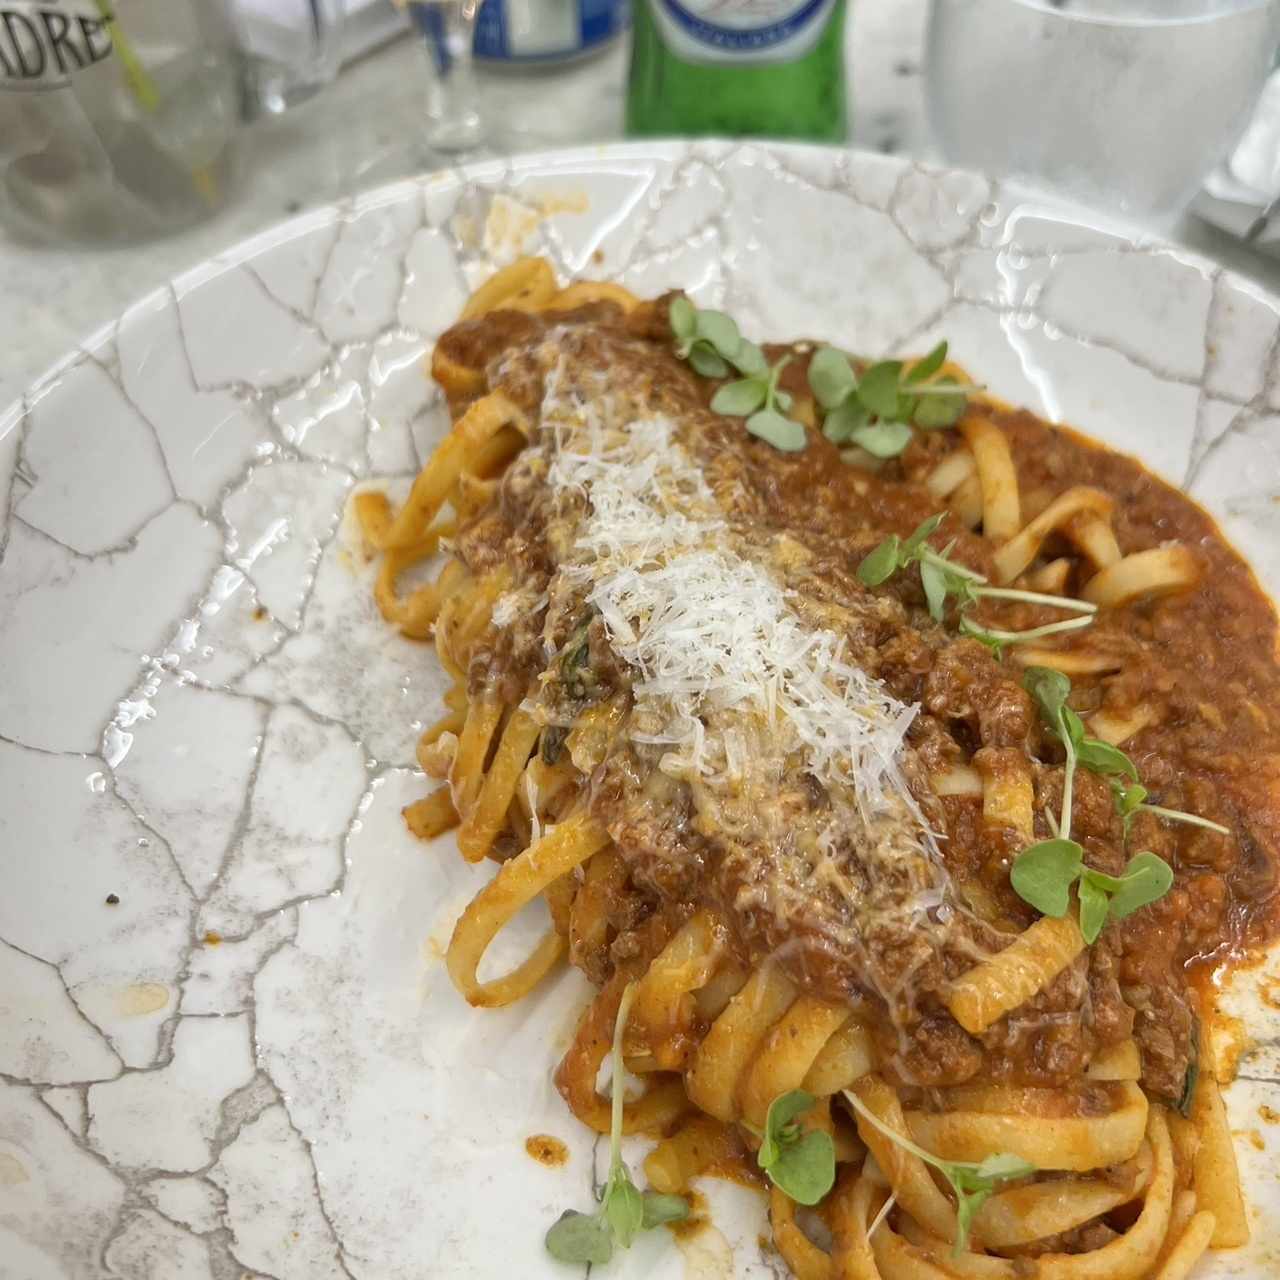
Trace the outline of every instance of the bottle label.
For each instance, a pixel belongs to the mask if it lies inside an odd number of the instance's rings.
[[[648,0],[665,43],[674,55],[687,61],[718,64],[787,62],[806,56],[818,42],[835,7],[835,0]]]
[[[619,35],[626,27],[628,15],[626,0],[482,0],[473,37],[475,57],[491,60],[518,62],[554,62],[572,59],[605,44]]]
[[[109,23],[92,3],[67,3],[56,6],[24,0],[0,0],[0,91],[47,90],[67,86],[71,74],[106,58],[112,53],[112,40]]]

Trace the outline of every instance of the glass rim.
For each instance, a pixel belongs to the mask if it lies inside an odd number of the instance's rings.
[[[1168,16],[1155,14],[1143,16],[1118,13],[1078,12],[1063,8],[1049,0],[1006,0],[1011,4],[1039,12],[1047,16],[1067,23],[1113,27],[1158,28],[1188,27],[1212,23],[1257,12],[1269,8],[1280,12],[1280,0],[1234,0],[1204,13]],[[1210,5],[1215,0],[1206,0]]]

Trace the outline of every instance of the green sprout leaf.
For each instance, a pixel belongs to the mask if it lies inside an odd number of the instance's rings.
[[[1010,874],[1012,886],[1021,898],[1045,915],[1060,918],[1066,915],[1070,904],[1070,889],[1079,877],[1083,859],[1083,847],[1073,840],[1056,837],[1032,845],[1023,851],[1014,862]]]
[[[959,625],[961,633],[978,640],[999,655],[1006,646],[1029,643],[1052,635],[1079,630],[1090,625],[1091,619],[1086,616],[1072,618],[1020,631],[1012,631],[996,628],[986,627],[967,616],[962,616]],[[973,595],[986,596],[986,592],[981,589],[975,589]]]
[[[684,295],[673,299],[669,308],[669,322],[673,335],[681,341],[691,341],[695,335],[696,311],[692,303]]]
[[[1123,775],[1137,783],[1138,775],[1136,767],[1126,754],[1109,743],[1082,735],[1081,740],[1077,746],[1077,755],[1079,764],[1093,773],[1104,776]]]
[[[1078,891],[1080,906],[1079,923],[1081,932],[1087,943],[1091,944],[1097,939],[1108,916],[1109,900],[1107,892],[1092,879],[1086,875],[1080,879]]]
[[[753,413],[765,403],[767,387],[759,378],[745,378],[740,380],[726,383],[717,390],[711,401],[710,407],[714,412],[728,416],[747,416]]]
[[[1121,876],[1111,876],[1083,865],[1083,851],[1078,842],[1057,838],[1033,844],[1016,859],[1011,870],[1011,882],[1018,895],[1045,915],[1061,918],[1069,910],[1071,885],[1077,884],[1080,909],[1079,926],[1087,943],[1095,942],[1109,918],[1122,919],[1166,894],[1173,883],[1173,873],[1166,861],[1147,851],[1132,858]]]
[[[899,417],[900,395],[899,384],[902,367],[902,361],[892,360],[873,364],[863,375],[858,384],[858,395],[863,404],[873,413],[882,418],[895,419]]]
[[[600,1196],[600,1208],[592,1215],[567,1210],[548,1231],[544,1242],[548,1252],[559,1261],[576,1264],[609,1262],[616,1244],[628,1248],[640,1232],[667,1221],[688,1217],[688,1203],[681,1197],[639,1192],[620,1153],[624,1102],[623,1035],[638,985],[633,981],[624,988],[616,1015],[611,1053],[612,1091],[609,1174]]]
[[[935,378],[947,358],[947,343],[943,340],[905,373],[902,360],[875,362],[858,378],[846,356],[830,347],[820,349],[811,359],[808,375],[810,388],[826,413],[823,431],[837,445],[851,441],[881,459],[898,456],[913,439],[912,424],[927,430],[953,425],[964,413],[968,395],[977,388],[959,382],[949,374]]]
[[[760,376],[768,373],[768,365],[763,352],[759,346],[744,339],[731,359],[736,368],[745,375],[752,376]]]
[[[745,376],[719,387],[711,400],[711,409],[720,414],[747,418],[747,430],[784,451],[798,451],[807,444],[803,425],[785,416],[792,406],[792,395],[779,387],[781,375],[791,357],[785,355],[771,369],[760,346],[743,338],[735,321],[724,312],[695,309],[685,298],[674,299],[670,309],[671,327],[677,339],[677,356],[688,360],[692,368],[704,378],[726,378],[735,369]]]
[[[858,1115],[894,1143],[938,1171],[950,1185],[956,1197],[957,1230],[953,1247],[953,1256],[958,1257],[965,1250],[973,1217],[1001,1182],[1030,1176],[1038,1171],[1036,1166],[1017,1156],[1007,1153],[998,1153],[987,1157],[980,1163],[944,1160],[921,1147],[908,1137],[889,1126],[878,1116],[852,1091],[844,1090],[844,1097]]]
[[[802,450],[806,443],[805,428],[799,423],[787,418],[775,410],[765,408],[755,413],[747,419],[746,426],[748,432],[764,440],[780,451],[791,452]]]
[[[897,534],[891,535],[880,543],[860,562],[857,572],[858,578],[868,587],[878,586],[889,579],[901,566],[901,541]]]
[[[569,1264],[605,1264],[611,1259],[614,1245],[612,1228],[600,1215],[567,1210],[546,1233],[545,1246],[549,1254],[558,1261]]]
[[[1060,730],[1061,714],[1071,690],[1070,679],[1060,672],[1043,666],[1028,666],[1023,676],[1023,686],[1035,703],[1047,728],[1055,732]]]
[[[945,362],[948,350],[948,341],[942,340],[927,355],[913,365],[904,376],[903,382],[908,385],[923,383],[933,376],[942,366]]]
[[[1116,918],[1123,919],[1145,906],[1162,898],[1173,885],[1173,872],[1168,863],[1152,852],[1140,852],[1128,862],[1118,888],[1113,893],[1110,900],[1110,914]]]
[[[706,341],[722,356],[727,360],[732,359],[737,353],[742,340],[737,324],[730,316],[720,311],[699,309],[696,314],[695,323],[695,331],[697,338]]]
[[[953,597],[962,614],[959,621],[960,632],[990,647],[998,659],[1005,645],[1024,643],[1061,632],[1076,630],[1091,624],[1095,606],[1068,598],[988,585],[983,575],[949,559],[953,543],[940,551],[928,545],[927,539],[937,528],[946,513],[939,513],[922,523],[912,535],[900,544],[886,538],[862,563],[868,566],[865,574],[860,565],[859,576],[867,586],[877,586],[898,570],[918,562],[929,611],[936,621],[944,620],[946,599]],[[1081,615],[1022,631],[1006,631],[985,627],[962,612],[984,597],[1020,600],[1062,608]],[[1069,690],[1069,682],[1057,672],[1049,671],[1050,678],[1063,680],[1065,689]],[[1083,726],[1076,716],[1071,726],[1078,725],[1082,736]],[[891,561],[888,546],[895,547]],[[1063,714],[1075,716],[1069,709]]]
[[[1064,674],[1041,667],[1029,667],[1024,675],[1024,686],[1037,702],[1046,725],[1060,740],[1081,767],[1110,780],[1114,807],[1123,824],[1126,839],[1134,816],[1141,811],[1154,813],[1170,821],[1199,826],[1226,835],[1230,834],[1229,828],[1200,816],[1147,803],[1149,791],[1141,785],[1137,768],[1125,753],[1111,744],[1087,735],[1083,721],[1065,702],[1071,683]],[[1021,634],[1027,638],[1045,629],[1039,628]],[[1130,785],[1125,785],[1121,778],[1130,778]]]
[[[730,371],[727,361],[709,345],[703,342],[695,342],[688,354],[689,364],[703,377],[718,378],[727,376]]]
[[[758,1156],[759,1167],[766,1169],[778,1159],[783,1133],[790,1133],[794,1121],[802,1114],[812,1108],[816,1100],[814,1096],[799,1089],[774,1097],[767,1112],[765,1127]]]
[[[927,539],[935,533],[941,525],[946,516],[946,512],[940,512],[922,521],[903,543],[903,552],[911,559],[917,559],[926,547]]]
[[[849,435],[849,442],[862,448],[876,458],[885,459],[898,456],[911,441],[912,433],[909,426],[896,422],[882,421],[852,429]]]
[[[923,430],[936,430],[953,426],[964,414],[967,404],[967,391],[953,378],[945,376],[927,388],[920,388],[915,394],[917,398],[912,416],[912,422]]]
[[[855,433],[865,428],[870,420],[870,413],[855,397],[851,397],[838,407],[828,412],[823,420],[823,434],[836,445],[848,443]]]
[[[643,1213],[642,1230],[648,1230],[667,1223],[687,1220],[690,1214],[689,1202],[683,1196],[646,1191],[643,1195]]]
[[[835,410],[845,404],[857,386],[857,379],[848,360],[842,353],[831,347],[824,347],[815,353],[810,362],[807,375],[810,387],[819,404],[827,411]]]
[[[923,562],[920,567],[920,575],[930,614],[938,622],[943,621],[948,590],[945,571],[932,562]]]
[[[834,1145],[830,1135],[823,1130],[802,1130],[796,1119],[815,1104],[814,1096],[802,1090],[793,1090],[775,1098],[769,1108],[757,1158],[758,1165],[782,1191],[799,1204],[816,1205],[834,1185],[835,1173]]]
[[[776,1162],[766,1171],[773,1182],[798,1204],[809,1206],[818,1204],[830,1190],[835,1181],[835,1161],[833,1140],[829,1134],[820,1130],[810,1130],[803,1133],[799,1140],[783,1146]]]
[[[612,1173],[606,1188],[602,1204],[603,1213],[612,1231],[615,1242],[628,1249],[643,1226],[644,1210],[642,1195],[630,1179],[629,1172],[623,1164],[620,1168],[621,1176]]]
[[[1114,806],[1122,821],[1124,834],[1127,839],[1134,816],[1143,808],[1149,793],[1144,786],[1136,782],[1128,786],[1124,785],[1118,778],[1114,777],[1110,780]]]
[[[1161,813],[1174,820],[1208,826],[1227,834],[1227,829],[1202,818],[1146,804],[1148,794],[1130,757],[1112,745],[1087,735],[1083,721],[1066,703],[1072,686],[1065,674],[1043,667],[1028,667],[1022,682],[1038,707],[1047,729],[1060,740],[1066,752],[1062,811],[1057,825],[1062,838],[1036,844],[1022,853],[1011,868],[1011,884],[1021,897],[1046,915],[1062,916],[1067,908],[1071,883],[1079,880],[1080,930],[1090,945],[1097,939],[1108,918],[1121,919],[1166,895],[1173,883],[1173,871],[1165,861],[1149,851],[1135,855],[1118,878],[1084,866],[1080,846],[1067,838],[1070,834],[1072,778],[1077,764],[1110,780],[1114,806],[1122,821],[1126,840],[1134,814],[1143,810]],[[1061,848],[1068,844],[1075,854]]]

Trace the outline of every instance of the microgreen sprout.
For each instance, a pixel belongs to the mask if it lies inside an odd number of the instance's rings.
[[[939,623],[944,619],[948,600],[953,598],[962,612],[984,598],[1001,599],[1051,606],[1082,615],[1023,631],[1006,631],[986,627],[961,613],[960,630],[999,651],[1005,645],[1021,643],[1088,626],[1098,606],[1077,599],[990,585],[983,575],[950,559],[953,543],[939,551],[926,541],[938,529],[946,514],[940,513],[926,519],[905,540],[890,534],[861,561],[857,573],[864,585],[876,587],[912,564],[918,564],[929,612]]]
[[[1230,835],[1229,828],[1198,815],[1147,803],[1148,791],[1140,782],[1137,767],[1125,752],[1112,744],[1087,735],[1083,721],[1066,703],[1071,687],[1069,679],[1062,673],[1043,667],[1029,667],[1024,675],[1024,685],[1039,707],[1043,722],[1080,766],[1091,772],[1108,778],[1116,811],[1122,820],[1126,837],[1134,816],[1141,811],[1151,812],[1169,821],[1198,826],[1225,835]]]
[[[798,1089],[775,1097],[768,1110],[763,1131],[750,1126],[761,1140],[756,1162],[775,1185],[797,1203],[808,1206],[816,1205],[832,1187],[835,1177],[834,1145],[830,1134],[820,1129],[803,1129],[796,1119],[816,1103],[813,1095]]]
[[[680,359],[687,360],[696,372],[706,377],[726,377],[730,371],[729,359],[737,350],[742,340],[736,323],[727,315],[718,311],[697,309],[683,296],[673,299],[669,309],[669,323],[677,342],[676,353]]]
[[[810,387],[825,412],[823,432],[835,444],[856,444],[879,459],[898,456],[912,439],[912,426],[927,430],[952,426],[963,415],[969,394],[981,388],[963,384],[950,375],[937,376],[946,359],[948,344],[944,341],[908,368],[899,360],[882,361],[871,365],[858,377],[845,355],[832,347],[821,348],[811,360],[808,375]]]
[[[938,1171],[951,1187],[956,1197],[957,1230],[953,1248],[953,1256],[959,1256],[965,1249],[973,1218],[1001,1182],[1027,1177],[1038,1171],[1036,1166],[1018,1156],[1006,1153],[994,1154],[977,1163],[962,1161],[947,1161],[925,1150],[904,1134],[888,1125],[878,1116],[852,1091],[844,1090],[844,1096],[856,1113],[892,1142]]]
[[[806,442],[804,425],[786,416],[792,405],[792,395],[779,387],[780,376],[791,357],[784,357],[771,367],[759,346],[743,338],[734,319],[719,311],[697,309],[685,297],[676,297],[669,307],[669,322],[676,341],[676,354],[704,377],[725,378],[734,370],[744,376],[719,388],[710,405],[716,413],[747,418],[746,430],[784,452],[803,450]]]
[[[1029,667],[1024,676],[1024,686],[1035,700],[1046,728],[1060,741],[1066,753],[1062,807],[1053,838],[1030,846],[1013,862],[1010,881],[1020,897],[1044,914],[1061,918],[1069,908],[1071,886],[1078,885],[1081,930],[1087,942],[1094,942],[1108,918],[1121,919],[1164,896],[1173,884],[1173,873],[1167,862],[1151,852],[1140,852],[1130,859],[1121,876],[1113,877],[1083,865],[1083,848],[1070,838],[1072,789],[1076,766],[1110,779],[1115,805],[1127,833],[1134,813],[1145,809],[1168,819],[1197,825],[1229,835],[1228,829],[1197,816],[1146,804],[1147,790],[1139,781],[1137,768],[1128,756],[1112,744],[1088,736],[1082,719],[1065,703],[1072,687],[1064,674],[1044,667]]]
[[[668,1222],[681,1221],[689,1216],[689,1203],[681,1196],[642,1192],[635,1186],[621,1154],[624,1090],[622,1039],[637,986],[633,981],[624,989],[616,1016],[612,1047],[612,1096],[609,1175],[600,1194],[600,1207],[593,1215],[567,1210],[548,1231],[544,1241],[549,1254],[559,1261],[573,1264],[609,1262],[615,1245],[628,1248],[640,1232]]]
[[[1113,877],[1083,865],[1083,848],[1071,839],[1055,838],[1032,845],[1017,858],[1011,870],[1011,882],[1018,895],[1045,915],[1062,918],[1069,910],[1071,886],[1076,885],[1080,908],[1079,924],[1087,943],[1095,942],[1108,918],[1122,919],[1165,895],[1173,883],[1173,873],[1168,863],[1152,852],[1140,852],[1130,859],[1121,876]]]
[[[742,347],[755,352],[759,359],[749,355],[746,363],[759,371],[747,373],[742,379],[726,383],[718,389],[711,401],[711,410],[724,415],[746,417],[746,430],[784,451],[795,451],[805,447],[804,426],[784,415],[792,406],[791,394],[779,388],[780,375],[792,357],[785,356],[769,367],[758,347],[744,341]]]
[[[1224,835],[1230,835],[1229,828],[1201,816],[1157,805],[1145,803],[1149,792],[1138,782],[1126,785],[1116,778],[1111,778],[1111,785],[1115,807],[1122,820],[1126,837],[1134,817],[1139,812],[1150,812],[1168,821],[1197,826]]]

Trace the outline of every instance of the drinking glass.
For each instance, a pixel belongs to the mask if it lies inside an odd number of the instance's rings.
[[[341,0],[269,0],[249,6],[268,18],[265,45],[245,47],[244,13],[234,0],[65,0],[56,7],[33,0],[0,0],[0,219],[33,238],[100,242],[140,240],[184,227],[224,206],[237,181],[244,123],[263,112],[274,113],[311,92],[335,70]],[[289,12],[293,15],[292,40],[285,35]]]
[[[431,66],[426,105],[427,129],[426,141],[431,148],[447,154],[462,154],[478,148],[484,140],[485,131],[475,79],[473,53],[475,30],[481,0],[394,0],[398,7],[408,7],[411,18],[423,37]]]
[[[1280,32],[1280,4],[1275,0],[932,0],[926,50],[926,87],[930,125],[948,162],[1055,187],[1076,198],[1156,222],[1180,213],[1241,132],[1273,63]]]

